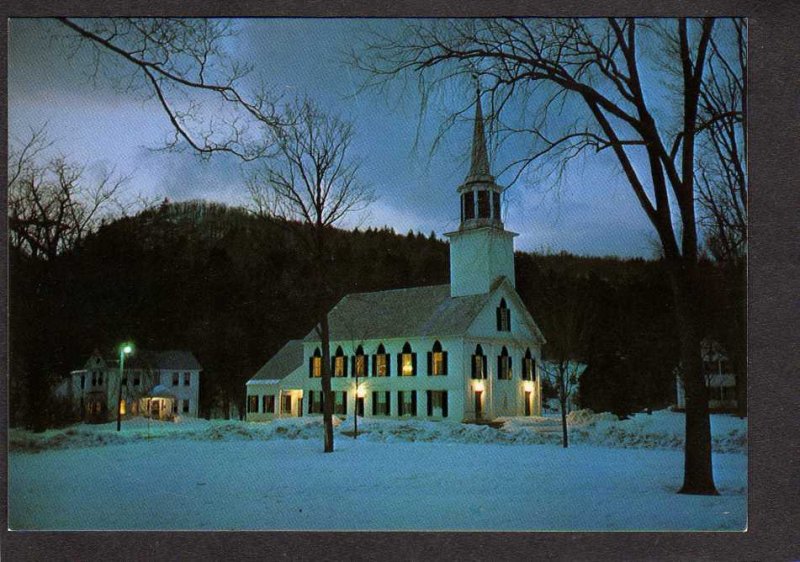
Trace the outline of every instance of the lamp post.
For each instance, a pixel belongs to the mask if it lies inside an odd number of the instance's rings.
[[[358,418],[359,406],[360,401],[364,398],[365,394],[365,390],[363,386],[359,388],[358,382],[358,378],[356,378],[356,400],[354,416],[354,439],[356,439],[358,434],[358,426],[357,422]]]
[[[120,362],[118,393],[117,408],[117,432],[121,431],[121,422],[122,392],[122,388],[124,368],[124,357],[133,352],[133,346],[130,344],[124,344],[120,346]]]

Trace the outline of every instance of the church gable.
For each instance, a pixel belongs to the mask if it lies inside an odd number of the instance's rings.
[[[485,338],[504,338],[528,341],[534,341],[540,345],[544,343],[544,337],[535,321],[514,288],[510,284],[506,278],[496,282],[483,308],[473,321],[468,330],[468,335],[472,337]]]

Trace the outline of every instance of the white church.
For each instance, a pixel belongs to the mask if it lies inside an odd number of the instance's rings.
[[[505,230],[501,217],[501,187],[496,184],[489,167],[480,98],[476,105],[470,171],[458,190],[462,216],[458,230],[446,234],[450,241],[450,284],[346,295],[329,311],[331,368],[334,415],[464,421],[489,421],[497,417],[539,415],[541,411],[541,349],[546,340],[515,289],[513,237],[517,234]],[[322,414],[322,354],[316,329],[301,340],[291,340],[247,382],[247,421],[264,421],[272,418]]]

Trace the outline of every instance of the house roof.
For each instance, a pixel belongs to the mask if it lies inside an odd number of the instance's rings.
[[[288,341],[272,358],[267,361],[248,382],[248,384],[267,383],[272,383],[284,378],[302,364],[303,356],[303,341],[298,339]]]
[[[174,370],[202,370],[202,366],[191,352],[187,351],[177,350],[158,351],[140,350],[136,349],[131,355],[126,357],[125,362],[126,368],[133,369]],[[111,368],[118,367],[119,363],[118,357],[105,358],[106,366]]]
[[[461,335],[466,332],[474,319],[483,308],[499,283],[496,283],[488,293],[456,297],[450,297],[450,285],[438,285],[347,295],[330,311],[328,315],[331,340],[353,340],[389,338]],[[303,339],[308,342],[320,341],[315,329]]]

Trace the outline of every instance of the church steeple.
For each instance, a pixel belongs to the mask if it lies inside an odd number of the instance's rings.
[[[471,152],[470,168],[464,182],[457,190],[461,195],[461,230],[485,226],[492,226],[502,229],[501,200],[502,188],[495,183],[495,179],[491,174],[486,141],[485,126],[482,109],[480,89],[476,90],[475,114]]]
[[[451,297],[489,293],[499,279],[506,278],[514,285],[514,262],[513,239],[516,234],[505,230],[501,218],[501,198],[503,189],[497,184],[490,171],[480,94],[477,90],[469,173],[458,189],[461,202],[461,219],[458,231],[446,233],[450,241],[450,277]]]
[[[484,122],[480,94],[480,89],[476,87],[476,104],[472,144],[471,163],[469,172],[464,183],[469,183],[478,181],[489,182],[494,182],[493,176],[491,175],[484,131]]]

